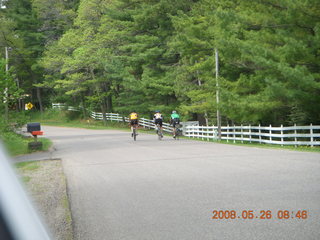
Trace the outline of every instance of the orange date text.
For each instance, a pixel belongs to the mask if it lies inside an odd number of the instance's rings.
[[[281,219],[279,220],[288,219],[302,219],[304,220],[308,218],[308,211],[306,210],[294,210],[296,211],[288,210],[280,210],[276,211],[266,210],[244,210],[240,211],[232,210],[215,210],[213,211],[212,212],[212,219],[218,220],[227,219],[246,219],[244,220],[261,219],[265,220],[272,219]]]

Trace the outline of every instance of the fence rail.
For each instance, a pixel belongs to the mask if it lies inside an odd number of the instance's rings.
[[[106,120],[121,122],[129,122],[129,118],[128,117],[124,117],[119,114],[115,113],[106,113]],[[140,118],[139,121],[139,125],[145,128],[150,129],[156,129],[153,120],[142,118]],[[95,119],[98,120],[103,120],[103,115],[104,114],[100,113],[91,112],[90,116]],[[173,129],[172,128],[169,123],[163,123],[163,131],[171,133]]]
[[[261,126],[225,126],[221,127],[221,139],[234,142],[238,141],[245,142],[252,142],[273,144],[284,145],[294,145],[296,146],[301,145],[316,146],[320,146],[320,126],[313,126],[312,124],[309,126],[273,127],[270,125],[269,127]],[[185,136],[193,138],[198,138],[210,140],[211,139],[217,139],[218,131],[218,126],[186,126]]]
[[[52,108],[56,108],[61,109],[67,108],[67,105],[62,103],[52,103]]]
[[[291,126],[285,127],[281,125],[280,127],[264,126],[250,126],[252,125],[244,126],[221,126],[221,139],[223,140],[237,142],[235,141],[248,142],[252,142],[282,145],[293,145],[297,146],[301,145],[314,146],[320,146],[320,125],[312,125],[306,126]],[[200,126],[194,122],[186,122],[183,126],[183,133],[185,137],[212,140],[218,140],[218,126]],[[129,119],[117,113],[106,113],[106,120],[121,122],[129,122]],[[143,118],[139,118],[139,125],[145,128],[152,129],[156,128],[152,120]],[[79,109],[72,107],[67,107],[65,104],[53,103],[51,107],[61,109],[67,109],[72,111],[76,111]],[[103,120],[103,114],[101,113],[91,112],[90,117],[97,120]],[[173,129],[168,123],[163,123],[163,131],[171,133]]]

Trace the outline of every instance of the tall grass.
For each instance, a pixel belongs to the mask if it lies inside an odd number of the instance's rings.
[[[23,113],[10,113],[9,122],[7,122],[3,119],[0,119],[0,138],[4,144],[5,147],[10,155],[14,156],[17,155],[26,154],[31,152],[28,148],[28,143],[32,141],[34,141],[32,135],[28,138],[20,135],[15,132],[15,131],[21,127],[27,122],[28,122],[28,115],[22,112]],[[48,139],[42,138],[38,138],[38,141],[41,141],[43,144],[43,150],[47,150],[50,146],[52,142]]]
[[[2,140],[4,143],[5,147],[10,155],[13,156],[31,153],[32,151],[28,149],[28,143],[34,141],[32,137],[27,138],[13,132],[9,132],[1,135]],[[42,150],[48,150],[52,143],[49,139],[40,137],[42,138],[38,138],[38,141],[42,142],[43,145]]]
[[[35,112],[30,115],[31,116],[30,120],[34,122],[40,122],[41,124],[53,126],[74,127],[92,129],[128,129],[128,123],[107,121],[106,123],[100,120],[95,120],[91,118],[81,118],[81,113],[72,111],[67,111],[52,109],[50,109],[41,114],[40,112]]]

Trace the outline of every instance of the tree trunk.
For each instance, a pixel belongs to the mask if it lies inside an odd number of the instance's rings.
[[[106,110],[108,109],[107,106],[105,98],[102,99],[101,108],[103,118],[103,122],[105,126],[107,125]]]
[[[87,114],[85,106],[85,102],[83,94],[81,94],[81,101],[83,116],[83,118],[86,118],[87,116]]]
[[[110,94],[108,94],[108,96],[103,98],[104,102],[106,105],[106,109],[108,112],[112,112],[113,108],[112,110],[112,96],[111,98]],[[105,82],[104,82],[102,86],[103,90],[107,93],[109,93],[110,90],[110,86],[109,83]]]
[[[108,112],[112,112],[113,108],[112,110],[112,97],[110,96],[108,96],[106,100],[106,104]]]
[[[37,86],[36,91],[37,97],[39,105],[40,112],[43,113],[42,99],[41,96],[40,88],[38,87]]]
[[[209,120],[208,116],[207,111],[205,111],[204,116],[206,124],[207,127],[209,124]]]

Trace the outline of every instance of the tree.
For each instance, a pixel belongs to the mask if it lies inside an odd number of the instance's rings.
[[[319,11],[319,6],[316,1],[266,1],[260,0],[253,3],[242,0],[235,1],[221,0],[203,0],[193,8],[190,15],[182,15],[175,19],[177,34],[172,46],[185,56],[179,67],[185,70],[190,66],[192,71],[189,75],[189,82],[185,76],[181,78],[189,83],[195,80],[198,71],[203,80],[207,78],[210,85],[211,69],[204,66],[212,66],[208,61],[213,62],[212,55],[212,47],[218,47],[221,56],[222,96],[222,113],[226,118],[239,123],[261,123],[265,124],[274,123],[278,124],[292,122],[291,117],[299,113],[301,123],[318,122],[319,81],[317,68],[319,64],[317,52],[319,48],[318,37],[318,31],[319,21],[316,21]],[[195,91],[196,87],[191,85],[190,91],[195,93],[186,102],[191,101],[191,104],[197,103],[200,95]],[[208,85],[205,90],[209,95],[213,93]],[[199,53],[192,52],[193,48],[198,48]],[[208,57],[198,56],[207,55]],[[204,98],[203,102],[207,102]]]
[[[0,58],[0,89],[2,89],[2,91],[0,91],[0,100],[1,98],[0,105],[0,110],[1,114],[4,114],[5,110],[5,106],[7,103],[9,110],[16,110],[18,106],[18,101],[21,96],[23,92],[22,89],[19,89],[16,84],[12,75],[12,70],[6,71],[6,60]]]

